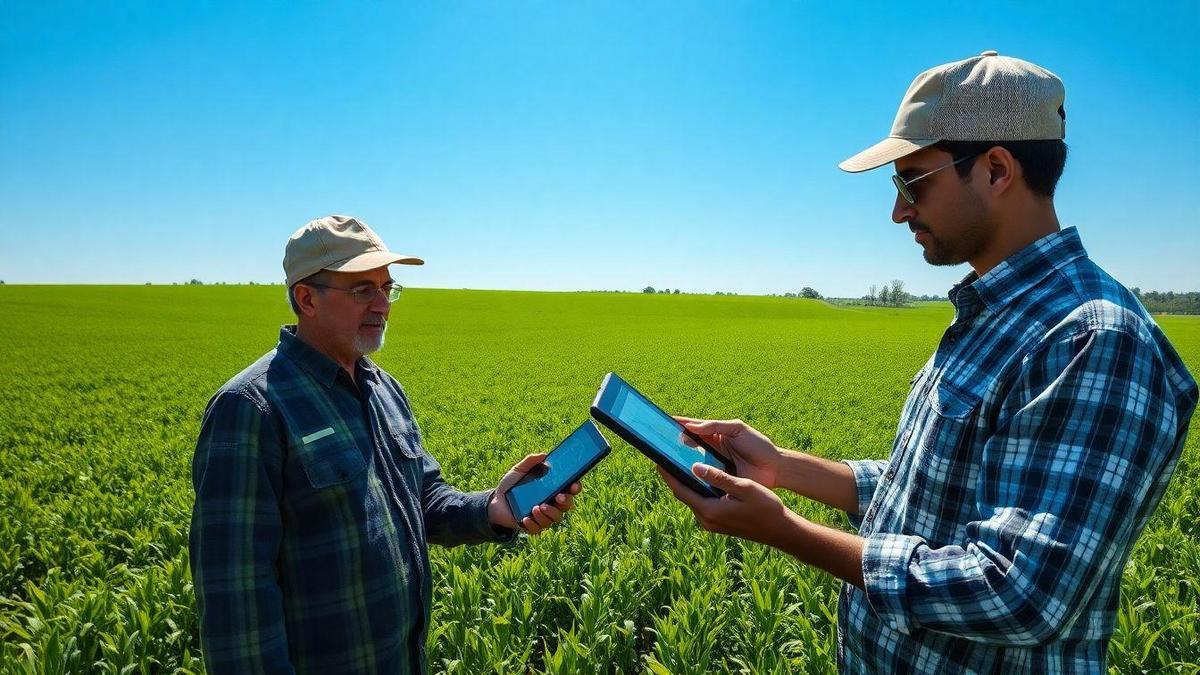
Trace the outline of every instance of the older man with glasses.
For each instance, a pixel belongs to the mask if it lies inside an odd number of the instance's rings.
[[[438,462],[426,451],[408,399],[399,383],[365,356],[382,348],[391,305],[402,293],[387,269],[392,264],[421,265],[421,259],[392,253],[369,227],[354,218],[334,215],[309,222],[289,239],[283,261],[289,300],[298,324],[281,329],[278,346],[217,390],[205,412],[193,462],[195,500],[190,537],[191,566],[199,610],[203,654],[208,673],[406,673],[426,670],[425,642],[431,606],[431,580],[427,541],[444,545],[511,540],[518,526],[535,535],[561,520],[580,488],[577,483],[517,524],[502,494],[545,458],[545,454],[530,454],[503,476],[496,490],[462,493],[444,483]]]
[[[1107,644],[1113,632],[1123,568],[1174,472],[1197,401],[1197,385],[1172,346],[1136,298],[1088,257],[1074,228],[1061,229],[1052,198],[1066,159],[1064,89],[1056,75],[1029,62],[991,52],[924,71],[908,88],[889,137],[839,165],[855,173],[895,163],[893,220],[910,228],[927,262],[937,265],[969,264],[973,270],[948,293],[956,314],[934,353],[914,377],[888,459],[836,462],[780,448],[741,421],[681,420],[735,460],[737,478],[698,463],[693,470],[728,493],[724,499],[703,499],[664,474],[677,497],[689,505],[705,528],[773,545],[842,579],[838,624],[839,670],[851,673],[1104,673]],[[809,522],[786,508],[770,488],[782,487],[846,512],[857,535]]]

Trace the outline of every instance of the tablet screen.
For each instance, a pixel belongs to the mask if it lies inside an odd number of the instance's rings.
[[[652,404],[639,393],[622,380],[619,388],[613,397],[609,414],[689,474],[694,463],[698,462],[724,469],[723,461],[704,449],[690,447],[681,440],[682,428],[675,420]]]
[[[541,477],[517,484],[509,490],[519,512],[516,516],[529,513],[533,507],[544,502],[566,487],[569,480],[607,448],[603,438],[591,423],[587,422],[569,436],[558,446],[548,454],[544,464],[548,470]]]

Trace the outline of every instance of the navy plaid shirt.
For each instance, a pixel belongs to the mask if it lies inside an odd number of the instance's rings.
[[[1073,227],[1037,240],[981,277],[970,274],[949,292],[956,314],[934,354],[913,379],[889,460],[849,461],[857,482],[860,509],[850,517],[865,539],[863,566],[865,590],[843,584],[839,605],[839,668],[848,673],[1103,672],[1119,599],[1121,574],[1136,540],[1163,495],[1179,457],[1197,398],[1197,385],[1170,344],[1135,297],[1088,258]]]
[[[424,643],[431,601],[431,579],[426,540],[445,545],[511,539],[514,532],[494,529],[486,518],[490,492],[461,493],[443,482],[438,463],[426,452],[401,385],[366,358],[359,359],[354,382],[338,364],[295,337],[292,326],[282,329],[278,346],[223,386],[212,398],[205,412],[193,462],[193,482],[196,494],[190,533],[190,557],[199,613],[203,656],[209,673],[409,673],[425,669]]]

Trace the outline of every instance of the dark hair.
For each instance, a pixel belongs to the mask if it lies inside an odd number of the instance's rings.
[[[947,152],[956,160],[976,154],[980,154],[996,146],[1006,149],[1021,166],[1026,184],[1034,193],[1047,197],[1053,197],[1058,182],[1063,172],[1068,152],[1066,143],[1061,140],[983,141],[952,141],[942,140],[932,147]],[[955,169],[961,178],[968,176],[975,162],[971,160],[955,165]]]
[[[294,296],[294,290],[297,285],[305,283],[322,284],[327,281],[325,270],[319,270],[319,271],[300,280],[287,288],[287,296],[292,312],[298,317],[301,313]],[[315,291],[320,294],[324,289],[317,286]]]

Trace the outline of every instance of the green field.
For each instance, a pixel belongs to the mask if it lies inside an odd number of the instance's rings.
[[[290,320],[282,287],[0,287],[0,636],[4,672],[165,672],[202,670],[186,548],[191,504],[190,460],[202,410],[214,389],[274,345],[280,324]],[[834,458],[886,456],[911,378],[932,351],[952,313],[948,303],[905,309],[832,307],[816,301],[760,297],[417,290],[409,290],[393,309],[386,347],[376,360],[406,386],[430,451],[441,461],[448,481],[464,489],[486,489],[527,452],[547,450],[583,420],[602,374],[615,369],[670,411],[698,416],[744,418],[782,445]],[[517,545],[434,549],[434,616],[429,647],[433,669],[475,674],[495,671],[832,672],[837,587],[832,579],[768,548],[704,533],[660,482],[647,459],[614,438],[614,452],[585,480],[585,492],[563,526]],[[1108,655],[1112,672],[1200,671],[1200,590],[1200,448],[1193,432],[1171,487],[1125,572],[1119,625]],[[1194,373],[1200,373],[1200,317],[1163,317],[1159,321]],[[787,502],[808,517],[845,527],[843,515],[790,496]]]

